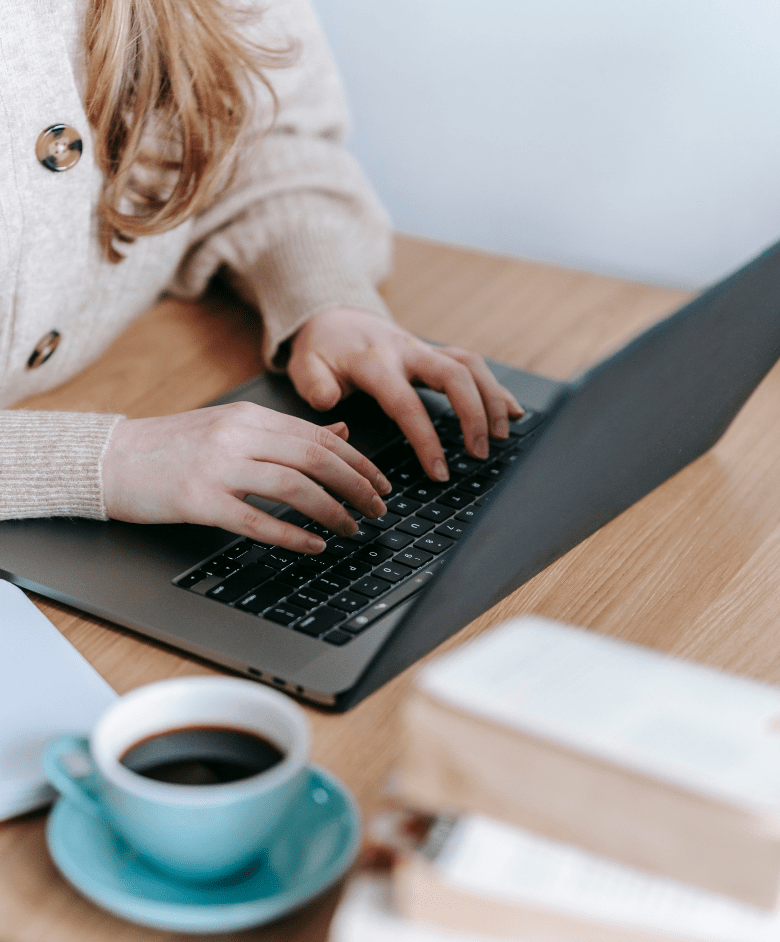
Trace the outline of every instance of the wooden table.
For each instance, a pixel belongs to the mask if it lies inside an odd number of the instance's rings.
[[[516,614],[535,613],[615,635],[771,682],[780,682],[780,437],[780,369],[775,368],[716,447],[462,631],[450,645]],[[396,269],[384,292],[400,323],[429,338],[458,344],[513,364],[559,378],[570,376],[679,304],[682,293],[399,238]],[[59,390],[23,403],[26,407],[118,411],[134,417],[176,412],[203,404],[259,371],[257,318],[224,298],[215,297],[199,305],[165,301],[135,323],[99,361]],[[0,825],[0,942],[156,942],[187,937],[147,930],[113,918],[80,898],[56,872],[45,850],[43,814]],[[340,776],[356,795],[365,814],[370,814],[395,755],[397,706],[412,680],[410,670],[343,717],[308,710],[314,730],[313,758]],[[207,667],[62,606],[36,598],[41,609],[119,692],[166,677],[211,673]],[[324,938],[337,890],[274,926],[214,938],[315,942]]]

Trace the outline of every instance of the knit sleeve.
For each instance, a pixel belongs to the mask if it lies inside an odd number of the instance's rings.
[[[247,145],[231,188],[196,218],[193,241],[178,271],[171,290],[189,298],[202,292],[210,278],[224,268],[241,294],[261,311],[264,329],[263,352],[267,364],[274,367],[280,345],[317,311],[340,304],[390,316],[375,286],[390,270],[392,245],[390,221],[355,162],[342,146],[348,123],[344,98],[337,72],[311,8],[305,0],[277,0],[268,6],[268,17],[262,20],[272,37],[298,41],[300,53],[292,66],[267,72],[280,106],[272,132],[262,136],[258,128],[256,146]]]
[[[107,519],[103,491],[101,463],[113,429],[122,416],[107,414],[5,410],[0,413],[0,519],[29,517],[74,516]]]

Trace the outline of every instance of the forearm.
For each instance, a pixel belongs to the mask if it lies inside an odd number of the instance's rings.
[[[76,516],[106,519],[101,467],[103,457],[113,429],[122,416],[86,413],[40,412],[20,410],[0,410],[0,519],[58,516]]]

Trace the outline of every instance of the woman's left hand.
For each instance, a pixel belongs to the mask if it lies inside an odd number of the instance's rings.
[[[338,306],[315,314],[293,338],[287,371],[299,395],[317,410],[329,410],[356,388],[372,395],[406,435],[428,476],[443,482],[449,475],[443,450],[433,425],[412,384],[417,383],[446,394],[460,421],[467,449],[475,457],[483,459],[488,456],[488,436],[505,440],[509,431],[509,420],[520,418],[524,412],[511,394],[499,384],[479,355],[454,347],[435,347],[421,340],[391,321],[370,313]]]

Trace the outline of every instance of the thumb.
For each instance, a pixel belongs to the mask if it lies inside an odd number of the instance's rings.
[[[315,353],[308,353],[304,358],[291,360],[288,366],[288,373],[298,394],[314,408],[320,411],[325,411],[335,407],[342,397],[342,390],[335,376],[329,366]]]

